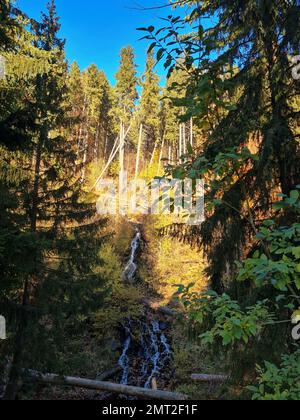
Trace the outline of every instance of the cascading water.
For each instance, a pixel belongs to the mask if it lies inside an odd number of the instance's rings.
[[[150,331],[150,336],[151,342],[150,346],[151,350],[151,357],[148,361],[152,367],[151,373],[150,374],[145,384],[145,388],[150,388],[151,386],[151,382],[155,375],[159,372],[160,368],[159,364],[161,355],[160,350],[160,338],[159,336],[160,332],[159,325],[157,321],[153,321],[151,322]]]
[[[129,370],[129,364],[130,360],[128,354],[132,339],[131,334],[131,324],[129,320],[128,324],[129,325],[125,327],[126,338],[124,342],[123,351],[121,356],[119,360],[119,365],[122,369],[122,377],[120,383],[125,386],[128,382]]]
[[[131,244],[131,253],[129,261],[123,273],[122,279],[124,282],[128,282],[132,283],[134,281],[134,277],[136,273],[137,269],[137,265],[135,262],[137,250],[138,250],[140,245],[141,239],[141,235],[140,231],[136,228],[136,234]]]
[[[123,345],[123,351],[118,363],[122,367],[121,384],[125,385],[129,384],[141,386],[148,389],[152,387],[152,381],[154,378],[158,379],[164,371],[171,358],[171,349],[165,334],[160,327],[160,323],[155,320],[149,321],[148,318],[137,323],[131,322],[125,328],[125,339]],[[138,332],[138,338],[133,339],[132,331]]]
[[[145,388],[151,388],[153,379],[158,379],[163,372],[171,358],[171,349],[167,338],[160,325],[160,322],[154,319],[149,310],[145,318],[136,323],[127,319],[124,328],[124,338],[122,355],[119,360],[119,365],[122,369],[121,379],[120,380],[121,384],[126,385],[130,384],[142,386]],[[136,255],[141,243],[141,232],[136,228],[136,234],[131,244],[131,253],[129,261],[124,271],[122,278],[124,282],[129,282],[133,283],[137,272]]]

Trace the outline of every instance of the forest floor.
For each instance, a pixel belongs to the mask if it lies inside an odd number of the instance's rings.
[[[125,319],[140,320],[141,318],[154,316],[159,322],[164,324],[164,330],[172,350],[172,356],[161,379],[158,380],[158,388],[183,393],[196,400],[220,398],[223,387],[191,383],[191,373],[218,373],[216,362],[208,359],[208,353],[190,333],[182,322],[183,310],[177,299],[178,285],[187,286],[196,282],[195,290],[204,290],[207,284],[204,273],[205,263],[202,253],[177,239],[158,235],[166,221],[162,218],[149,216],[131,220],[121,218],[114,221],[114,235],[110,242],[101,250],[104,265],[99,269],[101,274],[111,279],[111,292],[104,305],[94,316],[93,322],[88,326],[86,334],[78,338],[77,342],[66,356],[65,375],[95,379],[101,373],[109,370],[117,365],[122,351],[122,327]],[[92,391],[43,386],[27,388],[24,398],[29,399],[48,400],[46,399],[67,400],[115,399],[117,396]],[[142,233],[142,242],[137,257],[138,270],[135,284],[124,284],[121,278],[129,254],[131,241],[134,236],[134,226],[138,222]],[[180,315],[167,316],[159,312],[160,307],[166,307]],[[110,381],[115,382],[120,381],[119,375]],[[138,356],[135,363],[138,367],[140,362]],[[78,359],[77,363],[73,363],[73,358]]]

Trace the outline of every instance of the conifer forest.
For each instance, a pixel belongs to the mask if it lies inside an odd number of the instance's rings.
[[[176,411],[176,401],[188,401],[252,400],[300,400],[300,0],[155,0],[71,1],[0,0],[0,400],[95,400],[110,407],[104,414],[131,414],[113,409],[112,405],[129,407],[141,401],[173,401],[174,414],[197,414]],[[100,29],[110,8],[119,9],[119,15],[105,25],[125,24],[129,31],[111,29],[95,42],[104,44],[108,54],[95,60],[88,47],[68,48],[77,30],[68,18],[79,4],[93,13]],[[96,29],[83,11],[81,22],[91,40]],[[147,414],[171,414],[163,404]],[[116,41],[120,47],[113,61],[109,52]]]

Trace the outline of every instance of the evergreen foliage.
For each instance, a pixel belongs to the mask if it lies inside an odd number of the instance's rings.
[[[199,229],[190,229],[190,242],[198,242],[198,236],[208,256],[209,266],[208,271],[214,295],[207,298],[186,293],[199,308],[190,312],[193,321],[203,324],[208,332],[203,337],[208,342],[218,337],[223,339],[223,347],[236,339],[248,341],[243,326],[246,321],[250,335],[257,336],[247,347],[247,358],[241,344],[233,345],[227,355],[242,376],[253,372],[255,362],[269,354],[268,360],[276,361],[281,351],[292,351],[290,333],[278,323],[257,333],[260,322],[253,314],[259,314],[264,318],[268,317],[258,305],[266,301],[275,311],[277,320],[289,319],[299,303],[299,281],[297,248],[299,244],[297,199],[300,181],[299,164],[299,81],[292,76],[291,57],[299,54],[299,27],[300,9],[298,1],[223,1],[202,2],[191,1],[176,3],[174,7],[185,7],[188,12],[185,18],[170,15],[166,26],[157,30],[153,27],[141,29],[152,43],[150,49],[157,48],[157,60],[164,59],[170,75],[179,70],[185,72],[187,78],[185,97],[173,99],[173,104],[180,109],[185,108],[185,121],[193,117],[204,140],[203,150],[190,150],[188,162],[169,168],[170,174],[179,179],[204,177],[206,192],[206,220]],[[277,327],[276,343],[272,343],[272,354],[267,353]],[[210,18],[209,28],[203,27],[203,20]],[[185,295],[183,302],[189,304]],[[170,88],[175,92],[177,86]]]
[[[147,57],[145,73],[144,73],[141,84],[142,90],[140,102],[140,121],[146,130],[146,150],[151,153],[161,133],[160,127],[161,123],[160,118],[160,94],[159,79],[158,75],[153,71],[156,64],[153,53],[150,52]]]
[[[115,90],[115,95],[116,107],[115,112],[118,118],[120,118],[122,122],[128,126],[132,117],[138,97],[137,87],[138,81],[136,71],[136,66],[134,62],[134,52],[132,47],[129,46],[122,49],[120,55],[120,66],[118,71],[116,75],[116,80],[117,82]]]
[[[174,14],[164,19],[164,28],[140,28],[151,43],[142,77],[138,78],[134,49],[130,45],[121,49],[115,88],[111,86],[104,72],[93,64],[82,70],[75,60],[70,66],[66,59],[65,42],[60,36],[61,27],[54,0],[50,0],[39,21],[24,14],[11,0],[0,0],[0,55],[5,61],[5,75],[0,81],[0,312],[7,320],[8,338],[0,348],[0,380],[9,369],[4,399],[16,400],[21,372],[25,368],[65,374],[77,369],[85,377],[85,366],[92,364],[80,347],[95,336],[101,341],[101,352],[110,356],[105,338],[108,329],[117,332],[124,319],[145,319],[145,294],[152,296],[154,289],[162,293],[163,305],[175,302],[184,315],[181,321],[194,339],[195,354],[190,357],[184,327],[176,323],[182,343],[175,351],[176,365],[185,362],[184,371],[193,395],[196,387],[190,385],[190,363],[198,363],[198,353],[215,360],[220,353],[222,369],[227,370],[243,396],[259,400],[299,400],[299,345],[291,335],[292,324],[299,322],[300,288],[300,81],[295,75],[293,57],[300,54],[300,0],[170,0]],[[138,274],[144,282],[128,286],[122,279],[124,252],[133,234],[133,225],[123,219],[107,220],[96,215],[96,195],[91,187],[104,167],[109,178],[115,178],[126,168],[130,178],[140,176],[148,182],[162,174],[164,160],[166,176],[176,179],[205,179],[205,222],[200,226],[168,225],[171,216],[135,218],[143,223],[145,236],[152,240],[140,259]],[[212,287],[209,291],[196,251],[187,249],[188,243],[202,248],[207,257],[206,274]],[[166,86],[162,89],[155,65],[162,60],[168,73]],[[176,245],[172,238],[158,238],[157,227],[182,240],[184,244]],[[114,243],[111,238],[111,225],[119,232]],[[187,264],[186,272],[182,274],[182,263]],[[179,290],[174,296],[174,282]],[[196,283],[188,284],[194,275]],[[219,369],[220,359],[213,364]],[[181,261],[182,253],[189,261]],[[116,353],[110,362],[115,363]],[[177,284],[181,275],[182,285]]]
[[[15,399],[21,368],[36,366],[43,369],[59,368],[61,354],[68,338],[85,327],[87,318],[101,305],[101,298],[105,291],[105,285],[95,269],[100,264],[99,251],[104,239],[101,233],[104,221],[95,220],[94,197],[89,197],[82,192],[76,170],[76,156],[72,137],[67,139],[63,135],[68,124],[67,93],[67,66],[64,55],[64,41],[60,40],[58,34],[60,26],[53,0],[48,6],[47,14],[43,14],[41,23],[33,22],[33,47],[48,53],[51,72],[33,75],[20,83],[16,96],[12,97],[10,90],[4,90],[4,103],[9,105],[1,116],[1,226],[0,231],[1,253],[0,261],[2,273],[0,298],[3,315],[12,320],[8,344],[14,355],[6,395],[6,399]],[[14,145],[10,139],[16,140]]]

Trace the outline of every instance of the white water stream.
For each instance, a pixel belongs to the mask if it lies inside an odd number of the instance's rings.
[[[130,320],[125,320],[124,331],[124,337],[122,354],[119,360],[119,365],[122,369],[120,382],[124,385],[138,385],[147,388],[151,388],[153,379],[159,378],[171,357],[171,349],[166,336],[162,330],[160,322],[153,319],[151,313],[137,324]],[[138,266],[136,262],[136,256],[141,244],[142,236],[140,230],[136,228],[136,234],[131,244],[131,251],[130,258],[122,276],[124,282],[134,283]],[[135,338],[133,338],[133,329],[135,333]],[[138,337],[136,337],[136,331],[138,331]]]

